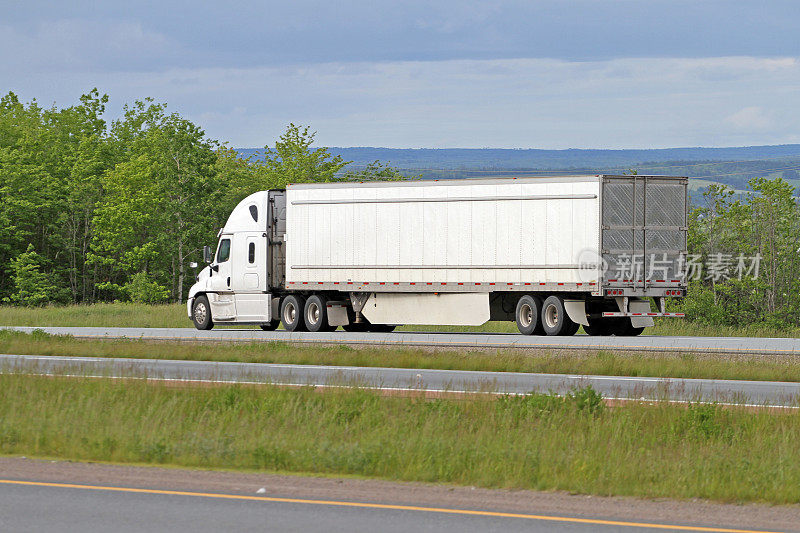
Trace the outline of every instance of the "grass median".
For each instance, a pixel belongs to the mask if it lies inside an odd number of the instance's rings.
[[[800,381],[800,357],[788,355],[775,356],[637,352],[532,350],[484,350],[403,348],[292,345],[284,342],[253,342],[243,343],[221,342],[163,342],[139,340],[84,340],[66,336],[56,336],[37,331],[30,334],[0,329],[0,353],[10,354],[188,360],[406,368],[566,374],[728,379],[770,381]]]
[[[186,313],[186,306],[182,304],[150,305],[118,302],[87,305],[55,306],[40,308],[29,308],[10,306],[0,306],[0,325],[11,326],[66,326],[176,328],[193,327]],[[745,327],[733,327],[706,325],[681,319],[657,319],[655,327],[646,329],[646,335],[691,336],[787,337],[800,337],[800,331],[796,328],[777,329],[761,325],[753,325]],[[516,325],[511,322],[489,322],[481,326],[472,327],[456,326],[402,326],[398,331],[518,333]],[[258,326],[230,326],[232,327],[258,329]]]
[[[429,400],[385,397],[363,390],[340,390],[321,393],[308,389],[230,386],[178,388],[133,381],[124,383],[109,380],[63,379],[0,374],[0,453],[79,460],[158,464],[194,467],[361,476],[395,480],[435,482],[492,487],[562,490],[585,494],[708,499],[724,501],[787,503],[800,502],[800,415],[766,413],[707,405],[632,404],[609,409],[591,389],[578,390],[566,398],[538,394],[496,399]]]

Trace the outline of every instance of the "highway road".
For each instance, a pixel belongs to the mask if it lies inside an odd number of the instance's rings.
[[[114,328],[92,327],[20,327],[0,326],[0,328],[28,332],[38,329],[51,334],[70,335],[80,338],[123,338],[159,340],[249,342],[260,341],[279,341],[304,344],[334,344],[464,348],[489,349],[515,348],[520,349],[558,349],[636,351],[765,354],[800,354],[800,339],[796,338],[692,337],[675,336],[603,337],[580,335],[565,337],[539,336],[526,336],[519,334],[489,333],[438,333],[420,332],[360,333],[339,331],[318,333],[275,331],[267,332],[256,329],[216,329],[208,331],[200,331],[193,328]]]
[[[49,531],[114,532],[162,531],[195,533],[209,531],[270,531],[333,532],[372,531],[405,533],[412,531],[602,533],[620,532],[689,531],[752,533],[765,530],[796,531],[797,509],[761,506],[738,506],[693,502],[656,502],[619,498],[577,496],[560,493],[538,493],[534,491],[509,491],[368,480],[333,479],[157,468],[0,458],[0,531]]]
[[[631,531],[631,527],[594,521],[586,523],[564,521],[538,520],[533,515],[499,516],[450,513],[439,511],[425,511],[418,507],[398,508],[344,506],[339,502],[322,504],[305,501],[272,501],[264,499],[227,498],[206,493],[181,493],[173,494],[86,489],[66,486],[13,484],[0,484],[0,529],[7,531],[59,532],[63,531],[104,532],[112,529],[116,532],[161,531],[196,533],[202,531],[242,531],[353,532],[362,531],[407,533],[411,531],[510,532],[556,532],[570,533]],[[642,531],[655,529],[643,527],[635,529]]]
[[[390,368],[196,361],[0,354],[0,371],[9,372],[106,377],[145,377],[152,379],[179,381],[329,386],[358,386],[398,392],[425,391],[441,393],[488,392],[508,394],[523,394],[535,391],[564,394],[574,389],[590,385],[607,399],[665,399],[675,401],[695,401],[797,407],[800,396],[800,383],[784,382],[603,376]]]

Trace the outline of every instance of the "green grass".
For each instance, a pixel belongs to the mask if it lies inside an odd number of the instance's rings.
[[[0,454],[60,458],[72,460],[160,464],[193,467],[361,476],[387,479],[522,489],[561,490],[587,494],[706,499],[743,502],[796,503],[800,500],[800,414],[779,414],[707,405],[632,404],[607,409],[592,390],[582,390],[565,399],[541,394],[497,399],[433,400],[385,397],[363,390],[343,390],[320,393],[311,390],[258,387],[179,388],[134,382],[0,375]]]
[[[90,305],[54,306],[39,308],[29,308],[9,306],[0,306],[0,325],[13,326],[86,326],[109,327],[153,327],[176,328],[194,327],[187,316],[185,304],[148,305],[128,303],[102,303]],[[800,337],[800,329],[779,329],[756,325],[738,328],[721,326],[709,326],[687,321],[683,319],[657,319],[655,327],[646,329],[645,334],[657,335],[770,337]],[[401,327],[398,331],[485,332],[517,333],[516,324],[509,322],[490,322],[479,327],[447,326],[426,326],[412,325]],[[255,326],[232,326],[239,328],[258,328]]]
[[[800,356],[763,356],[674,353],[643,353],[599,351],[505,350],[427,350],[419,348],[395,348],[335,346],[298,346],[280,342],[229,343],[157,342],[138,340],[81,340],[66,336],[54,336],[38,331],[31,334],[0,330],[0,353],[70,356],[116,357],[326,365],[518,372],[526,372],[688,378],[800,381]]]
[[[186,305],[176,304],[151,305],[128,303],[99,303],[90,305],[52,306],[40,308],[32,308],[9,306],[0,306],[0,325],[15,326],[85,326],[108,327],[163,327],[167,328],[192,327],[192,322],[187,318]]]

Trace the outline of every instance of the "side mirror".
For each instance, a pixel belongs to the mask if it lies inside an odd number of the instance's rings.
[[[203,249],[203,259],[205,263],[211,263],[212,259],[212,252],[210,246],[204,246]]]
[[[210,268],[210,270],[214,272],[218,272],[219,270],[219,265],[212,265]]]

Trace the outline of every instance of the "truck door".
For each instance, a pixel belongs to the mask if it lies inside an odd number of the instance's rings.
[[[237,316],[237,322],[268,322],[270,318],[270,296],[267,292],[266,260],[267,254],[267,240],[263,232],[243,232],[234,234],[231,256],[231,267],[232,279],[231,284],[235,297]]]
[[[231,284],[231,254],[233,235],[229,234],[223,234],[220,239],[213,263],[211,265],[211,277],[209,281],[209,300],[213,318],[222,320],[229,319],[236,317],[236,311]]]
[[[285,284],[285,244],[284,239],[286,231],[286,198],[284,190],[272,190],[269,194],[268,226],[267,230],[269,242],[268,267],[269,276],[268,287],[279,290],[284,288]]]
[[[688,178],[638,175],[603,176],[602,187],[602,231],[601,236],[603,259],[609,265],[604,281],[605,286],[622,287],[645,291],[653,285],[666,285],[681,279],[680,258],[687,252],[687,196]]]

